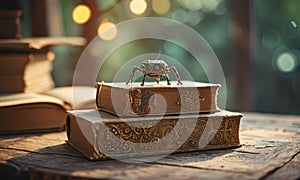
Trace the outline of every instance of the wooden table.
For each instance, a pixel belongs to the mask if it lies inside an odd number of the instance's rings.
[[[214,179],[291,179],[300,178],[300,116],[274,115],[269,114],[245,113],[241,123],[240,138],[242,147],[234,149],[203,151],[188,153],[175,154],[151,163],[128,163],[115,160],[95,161],[89,161],[74,149],[65,143],[66,135],[64,132],[40,134],[5,136],[0,136],[0,179],[22,178],[49,179],[83,178],[140,179],[197,179],[201,178]]]

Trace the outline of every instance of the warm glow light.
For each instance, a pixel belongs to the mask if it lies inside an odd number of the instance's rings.
[[[152,7],[154,11],[158,14],[164,14],[169,11],[170,7],[170,5],[171,5],[169,0],[152,0]]]
[[[103,39],[104,40],[111,40],[115,38],[117,34],[118,31],[116,25],[114,23],[110,22],[109,22],[106,20],[105,20],[99,25],[98,29],[98,33],[99,37]]]
[[[144,0],[132,0],[130,3],[130,9],[132,12],[133,13],[137,15],[141,15],[142,14],[146,11],[147,7],[147,2]]]
[[[74,22],[78,24],[83,24],[87,22],[91,17],[91,10],[88,6],[80,4],[81,5],[77,5],[73,10],[72,17]]]

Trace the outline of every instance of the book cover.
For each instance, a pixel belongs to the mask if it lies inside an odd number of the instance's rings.
[[[98,109],[112,113],[121,117],[132,116],[164,115],[185,114],[195,113],[214,112],[218,111],[217,102],[217,96],[220,85],[216,84],[205,83],[186,81],[182,81],[183,85],[179,85],[175,82],[172,82],[171,85],[166,85],[165,81],[160,84],[152,83],[147,83],[143,86],[140,86],[140,83],[134,83],[127,85],[124,83],[97,83],[97,93],[96,102]]]
[[[68,143],[86,156],[89,160],[101,160],[111,158],[127,158],[167,154],[171,152],[186,152],[202,150],[239,147],[239,126],[242,115],[243,114],[225,111],[208,114],[181,115],[158,117],[146,117],[120,118],[106,112],[94,110],[78,110],[76,111],[68,111],[67,124]]]

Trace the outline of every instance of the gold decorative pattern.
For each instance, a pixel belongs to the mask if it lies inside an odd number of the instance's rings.
[[[181,106],[185,111],[199,111],[200,105],[200,101],[204,101],[206,99],[202,96],[201,96],[199,91],[193,90],[186,90],[188,91],[180,92],[179,96],[176,101],[176,104]]]
[[[199,118],[195,127],[190,127],[188,121],[191,119],[187,119],[183,122],[175,120],[147,121],[131,122],[130,125],[126,122],[122,122],[102,124],[105,130],[106,131],[98,132],[102,134],[96,138],[98,142],[95,144],[100,152],[106,154],[112,154],[115,156],[124,156],[128,157],[133,156],[140,156],[158,154],[162,154],[168,150],[177,149],[177,152],[183,152],[207,149],[214,147],[222,148],[235,147],[239,146],[239,137],[238,135],[240,119],[235,118],[235,119],[226,118],[222,119],[218,118],[209,122],[213,122],[208,125],[208,120]],[[207,136],[212,136],[212,139],[207,138],[201,139],[205,128],[209,129]],[[186,141],[183,142],[182,134],[193,131]],[[163,142],[165,136],[170,135],[172,140],[167,142]],[[214,129],[215,123],[221,120],[221,124],[218,129]],[[208,145],[203,147],[199,147],[200,140],[208,142],[200,142]],[[177,124],[181,128],[174,128]],[[142,125],[140,123],[148,123]],[[140,128],[142,127],[148,127],[146,128]]]
[[[145,115],[149,114],[151,112],[150,99],[150,98],[155,94],[147,89],[131,89],[129,92],[129,99],[131,106],[132,112],[134,112],[134,113],[142,116]]]

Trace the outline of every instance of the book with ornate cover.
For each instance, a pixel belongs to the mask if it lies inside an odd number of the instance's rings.
[[[159,117],[156,116],[120,118],[106,112],[94,110],[78,110],[74,111],[68,111],[67,124],[67,129],[68,143],[86,156],[89,160],[101,160],[111,158],[125,158],[169,154],[175,152],[186,152],[202,150],[230,148],[239,147],[239,125],[242,114],[226,111],[221,111],[209,114],[201,114],[179,115]]]
[[[98,109],[112,113],[121,117],[131,116],[162,115],[188,114],[193,113],[215,112],[219,110],[217,106],[217,92],[220,86],[219,84],[204,83],[188,81],[182,81],[183,85],[179,85],[175,82],[171,82],[171,85],[165,86],[166,82],[161,82],[160,84],[148,82],[142,87],[139,82],[126,85],[125,83],[97,83],[97,93],[96,102]]]

